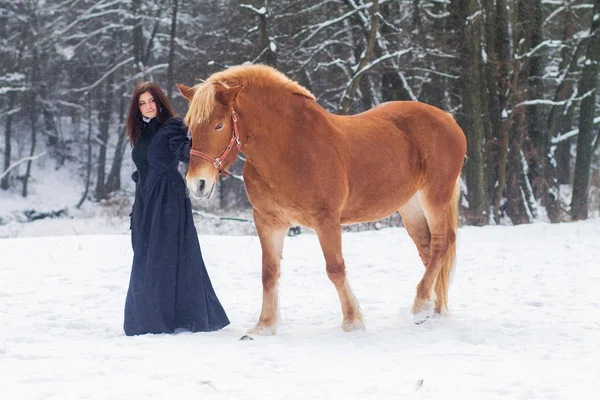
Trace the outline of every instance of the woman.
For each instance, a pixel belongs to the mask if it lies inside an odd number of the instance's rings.
[[[127,135],[133,147],[132,157],[137,169],[131,178],[136,182],[135,200],[131,216],[131,236],[134,255],[129,286],[125,303],[124,330],[127,336],[151,333],[170,333],[179,328],[195,331],[216,331],[228,325],[229,320],[214,291],[203,260],[193,219],[190,199],[188,198],[184,181],[178,170],[178,161],[189,162],[190,144],[187,134],[187,129],[180,118],[176,118],[166,97],[158,85],[147,81],[136,88],[130,104],[127,120]]]

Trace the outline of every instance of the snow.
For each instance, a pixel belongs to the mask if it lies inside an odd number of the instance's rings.
[[[65,60],[70,61],[75,55],[75,48],[72,46],[61,47],[58,43],[55,47],[55,49],[57,53],[62,55],[65,59]]]
[[[21,194],[22,187],[20,183],[10,191],[0,191],[0,220],[7,219],[16,212],[33,209],[44,212],[52,211],[63,208],[68,204],[73,205],[77,204],[84,191],[84,179],[76,176],[76,174],[65,169],[54,170],[54,162],[47,153],[31,163],[31,177],[28,186],[28,196],[24,199]],[[27,164],[21,164],[19,168],[25,168]]]
[[[24,74],[20,73],[8,73],[3,76],[0,76],[0,81],[5,82],[15,82],[24,81],[26,77],[25,76]]]
[[[129,156],[124,159],[121,174],[122,190],[110,200],[97,203],[86,200],[79,210],[76,206],[84,192],[84,170],[74,171],[67,167],[56,169],[56,163],[47,153],[32,162],[32,169],[28,187],[28,196],[24,199],[21,194],[22,186],[20,182],[12,187],[9,191],[0,190],[0,238],[8,238],[40,236],[95,234],[129,234],[129,214],[131,210],[135,185],[131,179],[131,174],[135,169]],[[237,218],[251,221],[251,211],[230,211],[226,213],[211,212],[217,202],[211,203],[193,203],[195,210],[203,214],[194,216],[197,226],[202,227],[204,234],[250,235],[256,233],[253,223],[228,220],[222,218]],[[46,218],[29,224],[25,214],[33,210],[36,214],[63,211],[62,218]],[[26,163],[21,163],[17,168],[21,168],[20,175],[24,173]],[[92,184],[90,195],[95,188]]]
[[[11,91],[20,92],[24,92],[28,90],[29,89],[25,86],[17,87],[7,86],[3,86],[5,87],[0,87],[0,94],[4,95],[5,94]]]
[[[69,224],[71,220],[48,220],[32,222],[36,235],[0,239],[1,266],[0,271],[0,396],[6,399],[140,399],[185,398],[220,399],[399,399],[558,399],[591,398],[600,388],[596,375],[600,367],[600,301],[596,293],[600,283],[600,219],[560,224],[539,223],[517,226],[463,227],[459,229],[457,267],[450,293],[450,315],[415,326],[408,312],[423,269],[414,246],[403,227],[343,234],[343,246],[349,281],[361,305],[368,330],[349,333],[341,331],[341,312],[337,294],[327,277],[317,238],[312,232],[286,238],[280,285],[281,326],[278,336],[238,340],[258,319],[262,297],[259,241],[255,235],[209,235],[198,225],[203,254],[212,282],[233,324],[219,332],[125,337],[122,330],[122,317],[132,254],[125,218],[115,217],[105,226],[84,226],[82,232],[54,235],[51,224]]]
[[[248,9],[254,12],[259,15],[263,16],[267,14],[267,10],[264,6],[260,8],[253,7],[252,5],[246,4],[240,4],[239,7]]]
[[[129,159],[123,169],[123,196],[103,205],[86,201],[80,211],[74,208],[83,191],[83,179],[62,169],[56,171],[52,160],[44,156],[34,162],[27,200],[18,195],[19,189],[0,193],[0,393],[2,399],[161,399],[165,398],[248,399],[399,399],[558,399],[593,398],[600,388],[596,375],[600,367],[600,301],[596,293],[600,283],[600,219],[560,224],[537,223],[518,226],[461,227],[458,236],[458,262],[450,294],[450,315],[415,326],[409,312],[423,268],[414,245],[403,228],[343,233],[343,246],[349,282],[362,307],[367,330],[349,333],[342,332],[339,298],[327,275],[315,232],[305,230],[297,237],[286,237],[280,287],[281,325],[277,336],[239,340],[257,321],[262,301],[260,245],[252,223],[216,219],[199,215],[195,219],[206,264],[214,286],[233,324],[219,332],[126,337],[122,330],[123,309],[132,259],[128,214],[132,199]],[[49,218],[29,223],[19,223],[18,212],[30,209],[45,212],[67,208],[69,218]]]

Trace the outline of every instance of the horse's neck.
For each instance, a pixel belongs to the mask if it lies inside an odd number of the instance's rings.
[[[263,92],[250,92],[240,101],[238,114],[243,121],[242,136],[246,136],[246,140],[249,145],[245,153],[251,158],[271,158],[284,151],[290,139],[290,135],[294,135],[294,128],[296,123],[293,119],[294,113],[289,113],[289,109],[294,107],[294,98],[272,96]]]
[[[282,168],[287,168],[290,147],[293,140],[290,136],[296,134],[297,122],[291,119],[295,114],[288,111],[295,108],[294,102],[298,99],[282,98],[278,96],[270,96],[262,91],[258,92],[248,91],[244,97],[240,96],[239,103],[240,129],[244,144],[242,150],[247,159],[252,163],[252,167],[267,181],[273,182],[278,180]],[[296,147],[293,151],[299,151]]]

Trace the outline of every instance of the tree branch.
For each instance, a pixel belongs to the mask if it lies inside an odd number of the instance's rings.
[[[9,166],[5,171],[0,174],[0,179],[2,179],[13,169],[22,163],[35,160],[44,155],[48,152],[46,151],[45,151],[37,155],[25,157]]]

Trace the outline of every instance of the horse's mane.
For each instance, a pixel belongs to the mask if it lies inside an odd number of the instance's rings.
[[[185,118],[185,124],[192,130],[194,125],[200,122],[208,120],[214,108],[214,101],[218,85],[228,88],[242,84],[248,86],[264,88],[269,87],[277,87],[286,89],[292,93],[304,96],[315,101],[314,95],[308,90],[272,67],[265,65],[257,64],[255,65],[244,65],[234,66],[222,71],[213,74],[205,81],[194,86],[195,92],[194,96],[190,103],[189,109]]]

